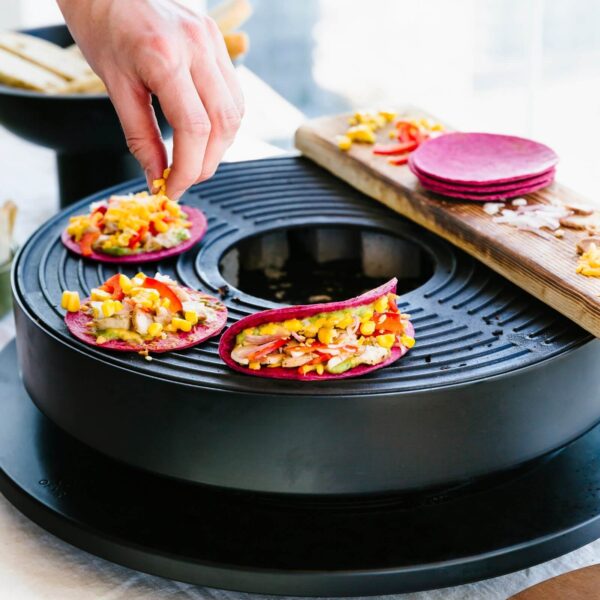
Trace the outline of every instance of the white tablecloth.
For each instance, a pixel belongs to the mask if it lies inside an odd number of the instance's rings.
[[[211,598],[232,600],[253,599],[258,600],[261,596],[206,589],[145,575],[113,564],[70,546],[43,530],[23,516],[0,495],[0,598],[10,600],[155,600],[175,599],[179,600]],[[16,201],[20,208],[18,236],[21,241],[56,210],[57,198],[53,153],[18,140],[0,127],[0,154],[4,176],[1,195]],[[504,600],[511,595],[538,582],[567,571],[600,562],[600,540],[572,553],[539,566],[509,575],[474,584],[447,589],[400,596],[404,600]],[[273,136],[282,139],[294,129],[301,117],[294,109],[274,96],[268,97],[269,89],[249,72],[243,72],[247,105],[245,132],[229,153],[230,160],[259,157],[277,153],[275,148],[259,141],[257,135],[267,120]],[[4,346],[15,334],[11,316],[0,320],[0,346]],[[265,106],[270,106],[268,116],[265,112]]]

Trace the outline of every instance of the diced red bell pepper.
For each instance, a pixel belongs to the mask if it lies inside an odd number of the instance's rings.
[[[418,142],[414,141],[410,141],[406,142],[402,142],[395,144],[388,144],[376,145],[373,149],[373,153],[378,155],[389,156],[400,155],[414,150],[418,147]]]
[[[91,256],[93,252],[92,245],[97,240],[100,235],[99,232],[85,232],[79,242],[80,249],[83,256]]]
[[[135,249],[140,243],[142,239],[148,230],[148,226],[143,226],[139,229],[138,233],[132,236],[131,237],[128,245],[129,249]]]
[[[94,211],[94,212],[98,212],[105,215],[108,209],[106,205],[99,205]]]
[[[395,124],[398,131],[398,140],[402,142],[416,141],[418,143],[422,142],[423,136],[419,128],[415,124],[408,121],[399,121]]]
[[[410,158],[406,155],[399,158],[390,159],[389,158],[388,163],[395,166],[398,166],[406,164]]]
[[[154,289],[158,291],[161,298],[168,298],[170,302],[168,309],[172,312],[176,313],[182,310],[182,304],[178,297],[168,285],[156,279],[150,277],[146,277],[143,284],[144,288]]]
[[[308,363],[307,364],[311,365],[320,364],[329,361],[332,356],[334,355],[323,353],[319,353],[319,356],[314,358]]]
[[[275,350],[281,347],[287,343],[288,339],[284,338],[285,339],[280,339],[264,345],[261,349],[255,352],[248,357],[250,361],[254,361],[266,356]]]
[[[380,330],[396,333],[403,333],[404,329],[401,319],[399,314],[394,314],[386,313],[385,319],[377,325],[377,329]]]
[[[396,302],[396,301],[392,294],[388,294],[388,306],[392,308],[392,312],[397,313],[399,312]]]
[[[124,297],[124,293],[122,290],[120,283],[120,274],[116,274],[107,280],[101,287],[101,289],[111,294],[111,297],[116,300],[122,300]]]

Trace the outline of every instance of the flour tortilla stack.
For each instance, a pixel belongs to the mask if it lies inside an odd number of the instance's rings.
[[[424,188],[435,193],[457,198],[482,201],[499,200],[531,193],[550,185],[554,179],[558,158],[555,152],[545,145],[521,137],[482,133],[451,133],[427,141],[410,155],[409,166]]]

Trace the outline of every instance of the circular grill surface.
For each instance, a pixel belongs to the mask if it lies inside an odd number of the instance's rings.
[[[398,216],[301,158],[287,158],[223,165],[213,179],[194,188],[183,200],[206,211],[210,227],[199,247],[158,267],[188,286],[216,295],[226,283],[218,268],[222,255],[245,238],[289,228],[354,227],[397,235],[421,247],[435,265],[433,275],[424,285],[402,296],[400,306],[413,317],[418,345],[399,362],[361,378],[307,383],[256,378],[229,371],[218,358],[216,339],[190,350],[159,355],[150,363],[136,354],[116,354],[82,344],[68,335],[59,304],[63,289],[78,290],[84,295],[114,272],[114,267],[86,262],[68,253],[58,239],[70,215],[85,210],[89,202],[115,192],[140,191],[143,181],[107,190],[56,216],[32,236],[19,255],[13,277],[19,359],[25,385],[33,401],[55,423],[84,443],[130,465],[185,481],[238,490],[284,494],[339,495],[377,494],[448,485],[519,465],[565,445],[600,420],[596,391],[600,385],[600,347],[588,334],[458,250]],[[230,288],[225,300],[232,321],[275,304]],[[122,270],[131,276],[139,269],[133,265]]]
[[[219,361],[216,339],[189,351],[157,356],[150,364],[137,355],[118,355],[85,346],[69,336],[65,327],[60,302],[63,289],[77,290],[84,296],[117,270],[111,265],[101,265],[80,259],[63,248],[59,238],[69,216],[83,212],[90,201],[106,197],[108,192],[123,193],[142,191],[142,181],[113,188],[60,213],[32,236],[20,255],[16,270],[16,289],[26,310],[45,327],[73,347],[109,363],[165,380],[225,391],[290,394],[347,395],[372,395],[374,383],[380,393],[394,393],[474,381],[537,363],[592,339],[589,334],[457,249],[398,216],[341,182],[324,175],[322,170],[302,159],[291,158],[222,165],[216,176],[185,195],[184,202],[206,211],[210,228],[200,246],[176,259],[160,262],[160,270],[192,288],[218,295],[220,287],[228,285],[219,271],[218,261],[226,250],[247,236],[286,228],[319,225],[345,225],[396,233],[424,247],[433,257],[436,272],[425,285],[403,296],[399,307],[412,315],[418,345],[400,362],[364,378],[309,385],[291,382],[282,385],[256,378],[249,387],[247,376],[231,372]],[[229,287],[230,293],[224,298],[230,313],[230,323],[255,311],[281,306]],[[131,275],[142,269],[151,270],[151,265],[124,266],[118,270]]]

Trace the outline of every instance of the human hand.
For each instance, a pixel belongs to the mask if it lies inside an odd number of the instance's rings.
[[[57,0],[72,34],[92,67],[104,82],[121,122],[129,148],[144,169],[150,187],[153,179],[160,178],[167,165],[166,151],[151,103],[151,93],[157,97],[168,121],[174,130],[173,163],[166,190],[176,200],[191,185],[211,177],[238,130],[244,109],[243,97],[221,33],[211,17],[195,15],[172,0],[129,0],[122,2],[111,0]]]

